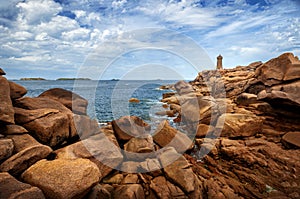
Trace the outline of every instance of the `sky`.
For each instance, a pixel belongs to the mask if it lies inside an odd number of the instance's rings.
[[[240,65],[247,65],[255,61],[267,61],[285,52],[291,52],[298,56],[300,55],[300,0],[181,0],[112,0],[0,0],[0,66],[6,72],[9,79],[18,79],[24,77],[40,77],[48,79],[54,79],[62,77],[86,77],[94,79],[110,79],[114,78],[133,79],[194,79],[199,71],[215,68],[216,63],[216,57],[222,53],[224,68],[230,68]]]

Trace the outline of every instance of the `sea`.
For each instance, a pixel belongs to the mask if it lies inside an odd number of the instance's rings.
[[[171,119],[164,116],[159,116],[154,113],[165,110],[160,101],[162,98],[162,94],[168,92],[175,92],[171,90],[161,90],[159,86],[173,84],[179,80],[101,80],[99,81],[93,80],[28,80],[24,81],[18,80],[13,81],[25,87],[28,91],[26,96],[32,97],[36,97],[45,91],[52,88],[62,88],[76,93],[88,100],[89,103],[87,112],[90,117],[98,120],[99,124],[103,124],[127,115],[134,115],[140,117],[149,124],[157,123],[162,119]],[[138,103],[129,103],[129,99],[136,98],[141,101]]]

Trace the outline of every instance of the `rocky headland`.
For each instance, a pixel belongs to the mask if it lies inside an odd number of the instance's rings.
[[[180,198],[300,198],[300,100],[299,96],[300,86],[300,60],[291,53],[286,53],[265,63],[256,62],[246,66],[239,66],[235,68],[204,71],[200,72],[194,81],[188,83],[181,81],[172,86],[177,92],[163,94],[164,114],[173,117],[177,127],[172,126],[166,121],[161,122],[153,135],[149,134],[151,126],[136,116],[125,116],[111,122],[103,127],[99,127],[97,122],[89,118],[86,113],[88,101],[76,94],[59,88],[49,90],[34,98],[24,97],[27,91],[24,87],[6,79],[4,70],[0,70],[0,198],[51,198],[55,199],[78,198],[94,199],[99,198],[155,199]]]

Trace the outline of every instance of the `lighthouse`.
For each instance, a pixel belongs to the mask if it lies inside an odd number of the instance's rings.
[[[217,58],[217,70],[223,69],[222,60],[223,58],[220,54]]]

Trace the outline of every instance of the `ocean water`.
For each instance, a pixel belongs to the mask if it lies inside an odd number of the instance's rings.
[[[97,119],[99,123],[105,123],[126,115],[134,115],[140,117],[148,123],[156,123],[164,117],[155,115],[155,112],[164,110],[160,101],[163,93],[170,92],[172,90],[159,90],[160,85],[173,84],[178,80],[151,80],[147,81],[129,80],[111,81],[113,80],[102,80],[98,81],[92,80],[58,80],[60,81],[52,80],[47,80],[45,81],[13,81],[27,88],[28,92],[26,96],[35,97],[47,90],[53,88],[61,88],[72,91],[87,99],[89,103],[88,108],[88,115],[92,118]],[[140,100],[140,103],[130,103],[127,101],[131,98],[136,98]]]

